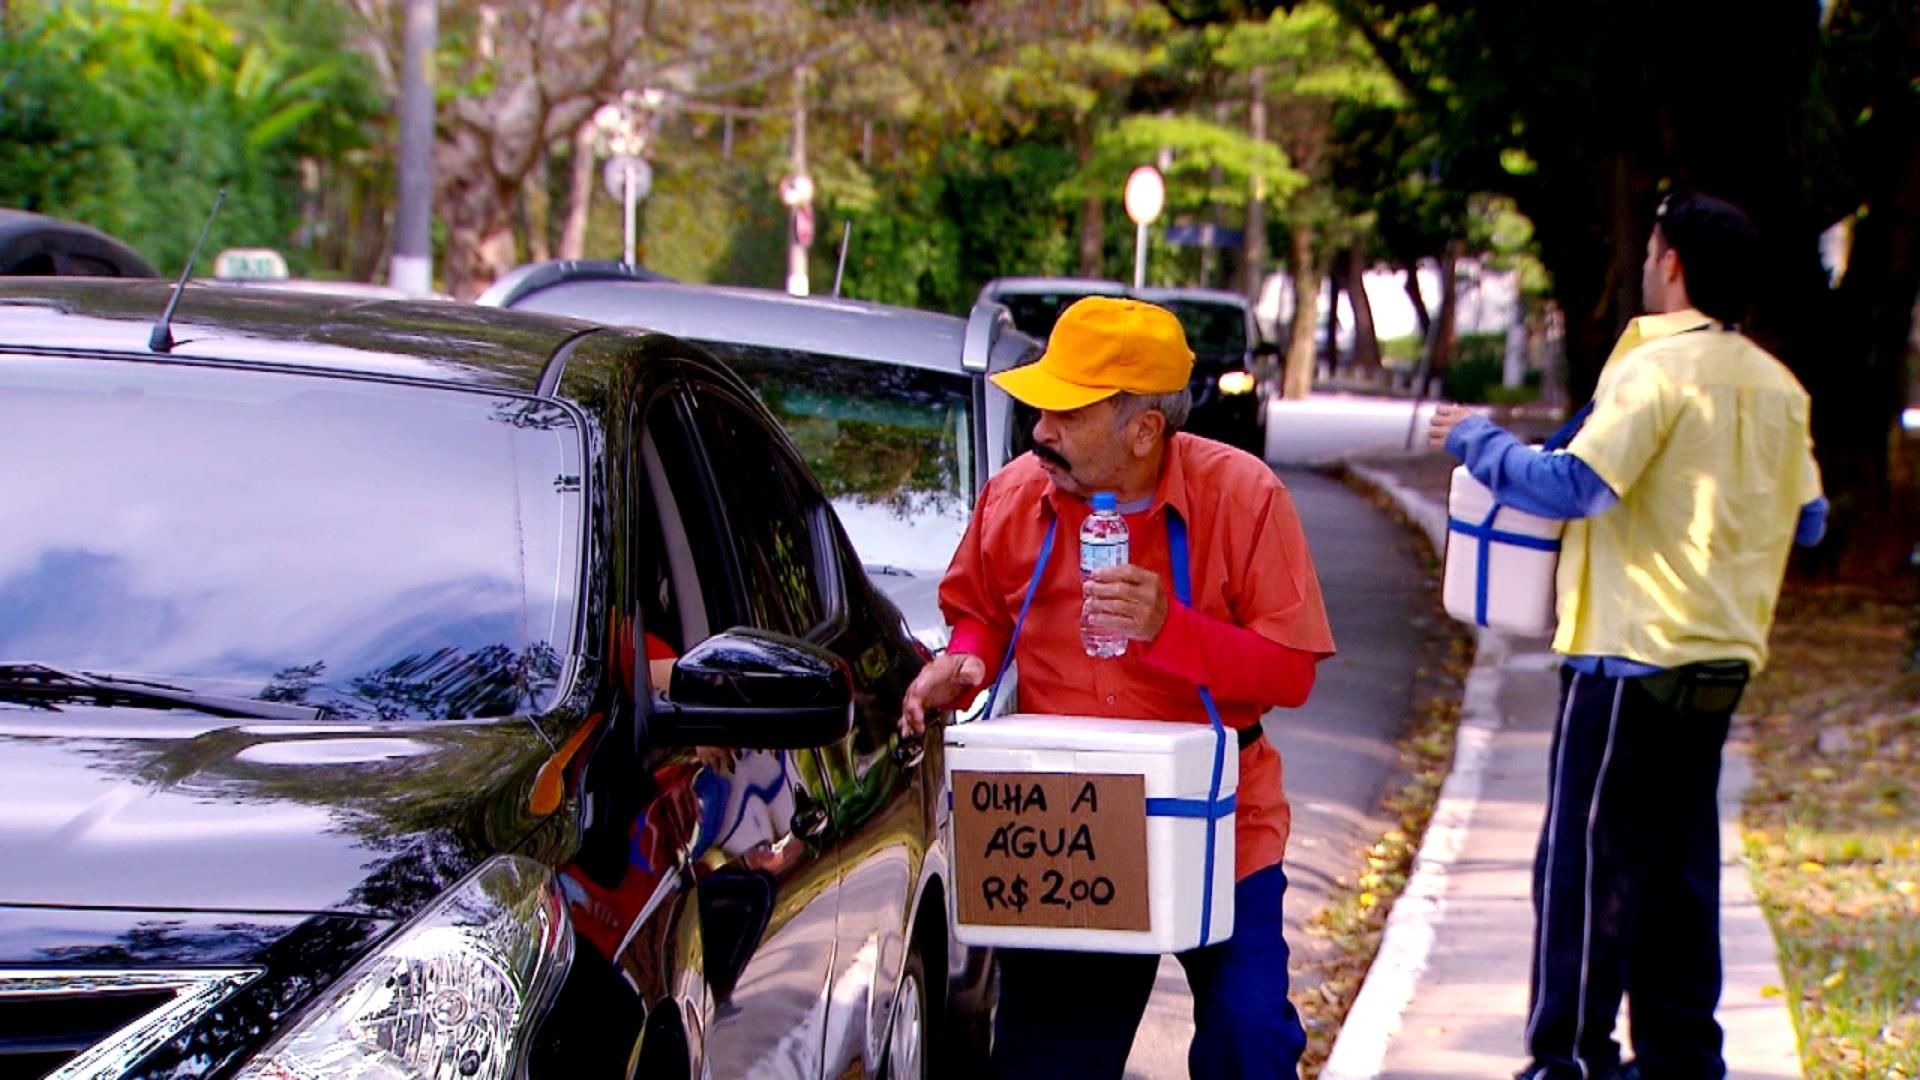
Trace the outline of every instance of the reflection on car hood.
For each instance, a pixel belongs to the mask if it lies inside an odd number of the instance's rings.
[[[0,851],[0,904],[206,911],[406,915],[468,871],[482,852],[507,846],[531,827],[523,807],[527,778],[550,751],[525,721],[392,725],[307,725],[214,718],[186,711],[65,706],[56,712],[0,703]],[[500,792],[523,793],[516,805],[494,805]]]

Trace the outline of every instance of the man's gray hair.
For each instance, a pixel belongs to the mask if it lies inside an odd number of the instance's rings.
[[[1148,395],[1141,395],[1123,391],[1116,395],[1116,407],[1115,418],[1116,426],[1123,426],[1136,416],[1147,411],[1159,411],[1165,419],[1165,433],[1169,436],[1183,428],[1189,417],[1192,402],[1190,390],[1183,388],[1172,393]]]

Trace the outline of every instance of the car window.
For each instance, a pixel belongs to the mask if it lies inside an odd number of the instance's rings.
[[[342,718],[393,720],[505,715],[547,707],[574,645],[581,535],[581,434],[568,412],[553,403],[485,393],[388,385],[343,378],[139,362],[11,357],[0,362],[0,461],[8,462],[0,509],[0,657],[144,678],[218,694],[326,706]]]
[[[1073,303],[1090,295],[1106,295],[1078,292],[1023,292],[997,296],[993,298],[1008,308],[1014,324],[1017,328],[1040,339],[1048,337],[1062,312]]]
[[[1172,311],[1180,321],[1190,346],[1196,353],[1217,357],[1232,355],[1236,358],[1248,347],[1245,310],[1235,305],[1191,300],[1165,300],[1156,302]]]
[[[758,418],[717,389],[697,394],[692,401],[695,426],[711,467],[727,530],[743,578],[745,614],[753,626],[797,637],[808,637],[828,621],[838,584],[823,578],[830,569],[821,556],[816,518],[822,509],[818,498],[791,465],[787,452],[776,444]]]
[[[614,543],[616,559],[611,576],[614,611],[614,670],[629,693],[638,694],[644,684],[657,691],[666,689],[659,679],[649,676],[647,661],[676,659],[709,635],[709,603],[723,602],[725,588],[709,591],[701,581],[724,582],[729,563],[719,555],[709,516],[696,513],[690,521],[682,511],[683,499],[696,508],[708,501],[674,393],[661,393],[644,406],[645,425],[620,425],[608,434],[619,444],[610,448],[609,482],[619,488]],[[616,454],[621,459],[617,468],[610,459]],[[638,433],[637,443],[626,442]]]
[[[974,473],[976,428],[969,381],[966,375],[806,352],[715,342],[701,342],[744,378],[786,431],[830,501],[864,565],[937,574],[944,571],[965,530],[976,484]]]

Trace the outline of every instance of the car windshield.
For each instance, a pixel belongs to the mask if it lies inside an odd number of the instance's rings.
[[[1245,310],[1237,305],[1197,300],[1161,300],[1156,302],[1172,311],[1180,321],[1190,346],[1199,357],[1240,360],[1248,346]]]
[[[871,568],[937,574],[945,570],[966,528],[974,485],[974,429],[969,380],[962,374],[784,349],[707,341],[701,342],[743,377],[784,427],[827,494],[864,564]]]
[[[1090,295],[1106,295],[1086,292],[1020,292],[995,296],[995,300],[1007,307],[1015,327],[1026,333],[1043,340],[1049,336],[1061,313],[1075,302]]]
[[[491,394],[170,363],[16,357],[0,358],[0,460],[9,463],[0,509],[0,659],[25,660],[243,698],[320,706],[342,719],[383,720],[500,716],[539,710],[550,704],[573,641],[580,555],[580,437],[567,412],[550,403]]]

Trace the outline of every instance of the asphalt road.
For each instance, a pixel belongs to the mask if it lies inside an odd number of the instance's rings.
[[[1338,878],[1352,879],[1364,864],[1363,851],[1391,824],[1376,811],[1394,770],[1394,740],[1408,721],[1412,707],[1414,669],[1423,636],[1419,620],[1429,616],[1421,589],[1424,572],[1409,534],[1340,483],[1302,468],[1278,467],[1297,505],[1320,578],[1339,654],[1321,665],[1313,695],[1301,710],[1272,710],[1263,723],[1283,755],[1294,829],[1286,862],[1291,885],[1287,900],[1287,937],[1293,946],[1296,998],[1302,954],[1317,944],[1303,929]],[[1401,437],[1410,411],[1337,403],[1322,411],[1303,403],[1269,413],[1268,461],[1325,460],[1346,451],[1376,448],[1397,418]],[[1171,957],[1162,960],[1159,980],[1129,1060],[1128,1080],[1173,1080],[1187,1076],[1185,1054],[1192,1035],[1191,1001],[1182,968]]]

